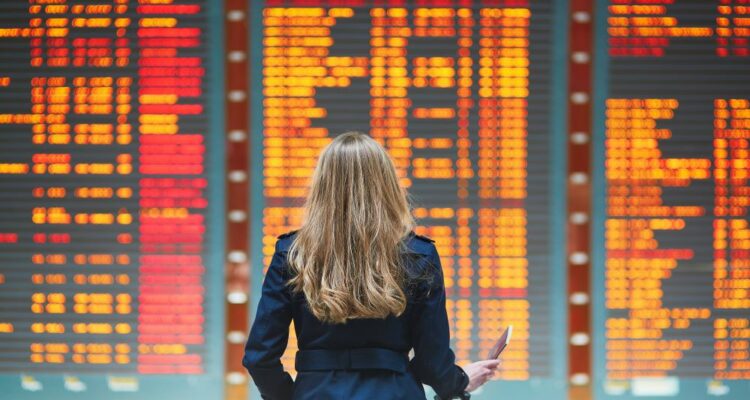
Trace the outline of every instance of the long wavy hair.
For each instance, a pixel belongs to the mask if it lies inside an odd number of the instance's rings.
[[[403,285],[406,278],[402,263],[405,238],[416,225],[409,207],[408,195],[400,186],[394,163],[384,148],[368,135],[358,132],[347,132],[336,137],[321,153],[314,172],[305,206],[304,221],[289,250],[288,259],[292,275],[288,283],[294,292],[303,292],[311,311],[319,320],[331,323],[343,323],[352,318],[384,318],[390,315],[401,315],[405,309],[407,301]]]

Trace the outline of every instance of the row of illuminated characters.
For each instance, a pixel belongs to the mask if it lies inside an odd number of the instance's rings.
[[[72,280],[75,284],[84,285],[126,285],[130,284],[131,280],[130,276],[126,274],[113,274],[109,273],[87,274],[77,273],[72,276]],[[67,275],[60,273],[49,273],[45,274],[41,273],[36,273],[31,275],[31,282],[38,285],[45,284],[65,284],[69,281]],[[84,264],[82,261],[80,264]]]
[[[132,296],[127,293],[119,293],[117,294],[105,292],[95,293],[85,293],[79,292],[72,296],[74,304],[73,303],[72,311],[77,314],[130,314],[132,311]],[[66,313],[66,295],[63,293],[41,293],[37,292],[32,294],[31,298],[32,302],[31,309],[32,313],[44,313],[57,314]]]
[[[665,55],[672,39],[677,38],[715,38],[715,55],[722,57],[750,57],[750,6],[745,0],[721,0],[714,5],[715,16],[715,26],[682,26],[677,10],[670,10],[680,8],[681,4],[671,0],[657,0],[646,2],[641,2],[634,0],[615,0],[608,7],[608,32],[609,55],[614,56],[624,56],[659,57]],[[691,12],[688,8],[686,16],[690,16]]]
[[[672,130],[659,127],[658,120],[673,120],[680,103],[677,99],[611,99],[607,100],[606,159],[607,194],[606,249],[606,306],[608,310],[627,310],[625,316],[606,318],[608,378],[625,379],[638,376],[665,376],[679,367],[679,361],[699,344],[686,333],[704,320],[713,321],[713,349],[713,368],[716,379],[748,379],[750,374],[750,319],[746,316],[750,305],[747,289],[750,285],[750,231],[747,220],[747,210],[750,205],[750,103],[747,99],[718,99],[714,100],[713,158],[667,158],[660,148],[660,142],[674,139]],[[713,237],[706,236],[703,243],[713,250],[713,294],[702,305],[690,307],[666,306],[664,296],[664,282],[677,276],[680,266],[695,258],[696,247],[664,248],[657,237],[658,232],[680,231],[713,213]],[[663,202],[665,187],[687,188],[697,181],[713,179],[715,188],[712,208],[692,204],[668,205]]]
[[[30,344],[31,361],[35,363],[44,363],[59,364],[70,362],[77,364],[129,364],[131,360],[130,354],[133,350],[131,344],[123,343],[90,342],[86,343],[79,342],[70,344],[66,343],[54,343],[50,342],[44,343],[35,342]],[[180,344],[163,344],[149,345],[139,344],[136,349],[139,354],[180,355],[188,353],[187,346]]]
[[[430,228],[420,227],[418,231],[435,239],[441,256],[449,298],[447,302],[458,360],[467,360],[492,346],[491,334],[502,324],[513,323],[519,340],[503,367],[503,379],[527,379],[529,375],[529,321],[527,241],[527,214],[524,201],[527,196],[527,139],[529,80],[529,38],[530,10],[520,6],[513,8],[389,8],[355,9],[347,8],[268,8],[263,10],[263,74],[264,194],[267,204],[263,214],[263,243],[264,265],[268,265],[276,235],[299,226],[302,210],[298,208],[319,151],[330,141],[329,123],[337,117],[318,105],[320,88],[351,88],[355,80],[362,79],[369,84],[362,96],[369,99],[369,134],[381,141],[394,159],[403,186],[419,190],[423,180],[440,179],[455,181],[456,204],[451,207],[421,207],[414,210],[415,217],[431,219]],[[340,43],[333,35],[333,28],[342,20],[352,18],[359,12],[367,13],[370,22],[360,33],[369,43],[369,56],[331,55]],[[456,56],[414,54],[422,39],[439,40],[455,49]],[[451,102],[438,105],[418,104],[411,92],[432,90]],[[291,367],[295,342],[292,330],[290,350],[285,354],[285,363]],[[470,124],[478,124],[478,141],[470,139]],[[425,137],[416,126],[431,125],[434,132]],[[482,299],[475,305],[470,298],[476,287]],[[479,208],[468,207],[474,196],[482,200]],[[476,182],[479,190],[470,189],[470,181]],[[505,208],[493,208],[502,199]],[[473,243],[472,235],[479,235],[482,239]],[[327,124],[315,123],[326,117]],[[429,149],[437,153],[429,158]]]
[[[131,364],[131,353],[134,349],[138,354],[151,355],[187,355],[189,350],[184,344],[158,344],[152,345],[140,344],[135,347],[128,343],[93,342],[77,342],[73,343],[55,342],[32,342],[29,347],[31,354],[29,360],[33,363],[62,364],[70,362],[77,364]],[[112,333],[125,334],[130,333],[130,326],[126,324],[118,324],[114,330],[109,326],[100,326],[103,324],[76,324],[82,326],[74,328],[77,333],[112,334]],[[192,361],[199,362],[194,355]]]

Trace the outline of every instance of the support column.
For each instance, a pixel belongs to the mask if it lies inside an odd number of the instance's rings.
[[[226,219],[225,310],[225,400],[243,400],[248,398],[248,375],[241,362],[249,329],[249,279],[250,273],[248,256],[249,248],[249,231],[248,218],[250,205],[248,175],[250,158],[248,140],[249,122],[249,72],[248,65],[249,43],[248,28],[249,2],[241,0],[225,0],[225,52],[226,134]]]
[[[588,400],[592,399],[591,372],[592,363],[591,356],[591,264],[590,217],[592,213],[591,186],[591,174],[592,158],[590,146],[592,127],[592,108],[590,103],[592,92],[592,69],[591,64],[593,45],[593,0],[571,0],[569,12],[568,95],[568,147],[567,222],[568,242],[567,254],[568,292],[568,364],[569,398],[573,399]]]

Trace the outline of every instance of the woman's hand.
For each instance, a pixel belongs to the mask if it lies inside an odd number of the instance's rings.
[[[484,384],[494,375],[496,370],[500,363],[500,361],[495,359],[485,360],[472,363],[463,368],[465,373],[469,376],[469,383],[465,390],[470,393]]]

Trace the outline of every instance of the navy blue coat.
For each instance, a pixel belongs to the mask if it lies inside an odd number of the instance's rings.
[[[455,364],[455,356],[449,345],[449,328],[445,304],[445,293],[442,269],[437,251],[432,240],[412,233],[406,240],[408,252],[405,256],[407,273],[415,283],[407,286],[407,307],[403,314],[382,319],[352,319],[343,324],[322,323],[309,310],[303,294],[294,292],[285,284],[290,276],[286,263],[286,256],[294,236],[294,231],[278,237],[273,256],[262,286],[262,294],[246,346],[243,361],[264,399],[322,400],[327,399],[425,399],[422,383],[432,387],[441,398],[446,399],[461,393],[468,383],[468,378],[462,369]],[[349,353],[348,368],[300,370],[300,353],[316,353]],[[289,326],[293,319],[299,348],[296,361],[298,373],[294,381],[283,369],[280,359],[287,346]],[[372,357],[366,352],[373,348],[383,349],[404,358],[403,369],[385,357]],[[383,368],[366,365],[384,361]],[[407,355],[412,348],[415,356],[409,360]],[[359,369],[358,362],[366,367]]]

